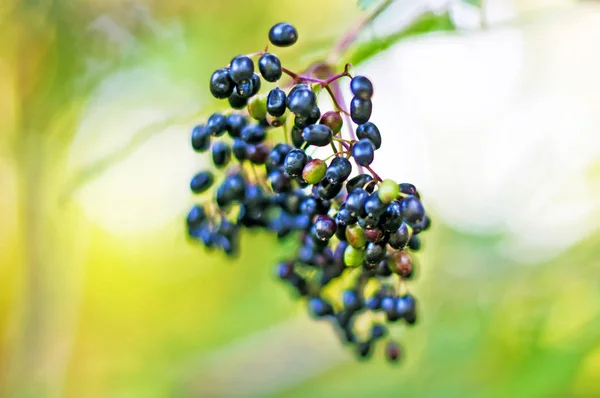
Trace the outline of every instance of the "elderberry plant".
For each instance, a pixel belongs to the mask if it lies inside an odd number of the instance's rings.
[[[313,65],[303,74],[297,74],[283,67],[279,57],[266,51],[234,57],[226,67],[216,70],[210,78],[209,90],[217,99],[227,99],[231,110],[213,115],[192,129],[191,144],[194,150],[201,153],[210,152],[215,169],[224,169],[224,177],[220,181],[212,170],[201,171],[192,178],[190,185],[192,192],[203,197],[203,202],[194,206],[187,215],[187,230],[190,237],[199,240],[205,247],[218,249],[232,257],[240,251],[240,232],[245,229],[263,230],[276,234],[279,239],[293,239],[297,244],[294,255],[275,266],[278,278],[292,287],[306,302],[309,313],[316,319],[326,319],[333,323],[342,341],[353,346],[360,359],[371,355],[377,342],[385,340],[385,356],[393,363],[401,357],[401,349],[388,326],[401,322],[410,326],[417,322],[417,299],[407,291],[406,284],[414,275],[411,253],[420,249],[420,233],[428,229],[430,223],[415,185],[381,178],[371,167],[376,151],[382,144],[382,136],[377,126],[370,121],[374,91],[371,81],[366,76],[352,76],[350,64],[341,73],[335,74],[325,65]],[[291,46],[299,39],[296,29],[288,23],[277,23],[268,33],[270,44],[279,47]],[[348,106],[343,103],[338,84],[348,77],[353,97]],[[315,155],[315,147],[331,147],[331,155],[322,159]],[[328,94],[334,109],[324,110],[319,94]],[[270,83],[273,87],[266,94],[260,90]],[[292,79],[288,85],[281,80],[284,75]],[[340,298],[331,293],[342,290]]]

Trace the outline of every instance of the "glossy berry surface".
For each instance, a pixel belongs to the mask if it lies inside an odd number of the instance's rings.
[[[284,114],[286,110],[286,95],[284,91],[278,88],[273,88],[269,93],[267,97],[267,101],[266,105],[267,111],[270,115],[278,117]]]
[[[374,158],[374,150],[375,152],[374,144],[370,140],[365,138],[358,141],[352,148],[352,155],[356,162],[360,165],[365,166],[369,166],[373,162]]]
[[[254,74],[254,65],[253,61],[249,57],[242,55],[243,56],[238,56],[232,59],[229,68],[229,76],[232,81],[237,85],[251,80]]]
[[[362,99],[358,97],[354,97],[351,102],[350,109],[350,114],[353,121],[357,124],[363,124],[368,122],[370,118],[372,111],[372,103],[370,99]]]
[[[260,57],[258,64],[259,69],[260,73],[265,80],[269,82],[276,82],[280,78],[282,74],[282,70],[280,61],[278,57],[273,54],[267,53]]]
[[[356,130],[357,137],[360,139],[367,138],[373,143],[376,150],[380,148],[382,143],[381,133],[380,132],[376,125],[371,122],[366,122],[366,123],[359,125]]]
[[[365,100],[371,99],[373,92],[373,86],[370,80],[364,76],[355,76],[351,81],[350,88],[355,97]]]
[[[305,142],[311,145],[322,147],[330,144],[332,140],[332,132],[330,128],[325,125],[318,125],[314,124],[309,126],[308,126],[302,130],[302,137]]]
[[[278,23],[270,29],[268,35],[269,41],[274,45],[280,47],[287,47],[292,45],[297,42],[298,37],[298,33],[292,25],[288,23]]]
[[[210,92],[215,98],[222,99],[228,98],[232,93],[234,89],[234,83],[231,79],[229,75],[229,71],[226,67],[215,71],[212,75],[210,79]]]

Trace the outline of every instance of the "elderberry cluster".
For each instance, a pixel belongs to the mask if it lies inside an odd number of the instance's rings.
[[[428,228],[430,223],[417,190],[412,184],[383,180],[370,168],[375,152],[382,144],[381,132],[371,121],[373,86],[365,76],[351,76],[348,69],[325,80],[297,74],[283,68],[277,56],[266,51],[253,54],[237,56],[225,67],[215,71],[210,78],[210,91],[214,97],[228,100],[231,111],[214,114],[192,130],[191,145],[196,152],[211,152],[214,169],[201,171],[192,178],[190,188],[196,194],[203,194],[206,200],[192,208],[187,217],[187,233],[208,248],[215,248],[233,257],[240,251],[240,230],[257,229],[274,233],[281,239],[294,239],[297,243],[295,254],[276,266],[277,276],[292,287],[306,301],[309,312],[314,318],[330,320],[335,326],[343,342],[354,346],[359,357],[365,358],[372,354],[376,342],[385,340],[385,355],[391,362],[400,359],[400,347],[393,335],[391,325],[401,322],[411,326],[417,321],[417,301],[406,289],[405,282],[413,278],[414,270],[410,252],[420,250],[420,233]],[[297,42],[298,34],[292,24],[280,23],[270,28],[269,39],[273,46],[288,46]],[[353,96],[347,113],[335,86],[345,77],[351,78],[350,89]],[[319,96],[329,94],[334,109],[321,113]],[[315,155],[315,147],[331,147],[332,155],[323,159]],[[259,93],[263,82],[272,85],[266,95]],[[341,133],[344,126],[349,130],[347,138]],[[292,81],[283,85],[284,73]],[[258,74],[253,59],[258,58]]]

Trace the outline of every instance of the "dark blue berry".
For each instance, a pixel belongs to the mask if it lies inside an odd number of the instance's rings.
[[[222,136],[226,132],[227,126],[227,120],[225,116],[219,113],[214,113],[207,119],[206,127],[210,132],[214,136]]]
[[[355,188],[348,196],[346,200],[346,208],[351,212],[357,216],[363,216],[367,214],[364,207],[367,200],[370,196],[368,192],[362,188]]]
[[[303,135],[303,130],[295,126],[293,126],[291,132],[291,136],[293,145],[297,148],[298,148],[302,147],[305,142]]]
[[[281,77],[282,73],[282,69],[280,61],[278,57],[270,53],[266,53],[261,56],[258,63],[259,70],[262,76],[266,81],[271,82],[276,82]]]
[[[408,196],[402,200],[401,205],[402,214],[404,218],[408,223],[415,224],[420,222],[425,216],[425,211],[423,206],[419,199],[414,196]]]
[[[241,132],[242,128],[246,126],[248,122],[245,117],[240,114],[234,113],[226,116],[226,129],[229,134],[232,138],[238,138],[241,136]]]
[[[320,297],[310,298],[308,305],[309,305],[309,310],[317,317],[322,317],[330,315],[333,315],[333,307]]]
[[[295,28],[291,24],[287,23],[276,23],[270,30],[268,36],[270,41],[274,45],[280,47],[285,47],[293,45],[298,39],[298,34]]]
[[[338,156],[333,158],[328,168],[327,168],[325,177],[330,183],[335,184],[339,184],[344,182],[350,175],[352,170],[352,166],[349,160],[343,157]]]
[[[398,230],[402,223],[402,217],[401,206],[399,202],[394,201],[388,204],[384,214],[382,215],[381,220],[381,226],[385,231],[390,232],[394,232]]]
[[[406,223],[402,223],[396,231],[391,233],[389,237],[388,244],[393,248],[397,250],[402,250],[406,246],[409,241],[411,234],[408,227]]]
[[[235,92],[234,92],[228,97],[228,101],[231,107],[231,108],[236,109],[238,110],[243,109],[247,106],[248,100],[249,99],[240,96]]]
[[[271,115],[275,117],[280,117],[285,113],[286,109],[286,95],[284,91],[279,88],[273,88],[269,93],[267,97],[267,102],[266,106],[267,108],[267,112]]]
[[[367,100],[371,98],[373,94],[373,88],[372,84],[369,79],[364,76],[355,76],[351,81],[350,87],[352,92],[354,96],[364,100]]]
[[[188,214],[186,221],[189,228],[197,227],[203,223],[206,219],[206,214],[205,210],[202,206],[194,205]]]
[[[312,90],[308,88],[304,88],[302,89],[292,90],[287,98],[287,106],[293,113],[303,115],[309,115],[313,109],[316,104],[316,96]]]
[[[381,135],[376,125],[371,122],[367,122],[367,123],[359,125],[356,130],[356,134],[359,139],[368,138],[374,145],[376,150],[380,148],[382,142]]]
[[[226,143],[218,141],[214,143],[212,147],[212,156],[214,165],[218,168],[222,168],[228,164],[231,157],[231,149]]]
[[[343,187],[343,184],[332,184],[325,179],[318,184],[313,186],[314,191],[317,195],[319,197],[324,200],[330,200],[336,197],[341,191]]]
[[[365,166],[369,166],[373,162],[374,158],[374,152],[375,148],[373,143],[367,138],[361,139],[352,146],[352,155],[356,162],[360,165]]]
[[[401,183],[399,184],[400,192],[406,195],[410,195],[414,196],[418,198],[420,197],[418,192],[416,188],[413,184],[407,183]]]
[[[335,220],[338,225],[338,229],[341,226],[347,226],[352,224],[356,222],[357,220],[354,214],[344,205],[342,205],[336,214]]]
[[[360,174],[347,181],[346,188],[348,193],[352,193],[356,189],[365,187],[364,188],[367,192],[372,193],[374,190],[375,184],[365,185],[369,182],[373,180],[372,176],[368,174]]]
[[[420,236],[414,235],[409,239],[408,244],[409,249],[413,250],[414,251],[419,251],[421,247],[421,241],[419,237]]]
[[[332,132],[330,128],[325,125],[319,124],[315,124],[308,126],[302,130],[302,136],[307,144],[321,147],[329,145],[332,140]]]
[[[231,62],[229,68],[229,76],[233,82],[238,85],[244,81],[252,79],[254,72],[254,65],[252,60],[246,56],[242,55],[234,58]]]
[[[354,97],[351,102],[350,109],[350,114],[353,121],[357,124],[362,124],[367,123],[371,115],[372,109],[372,104],[371,100],[367,99],[362,99],[358,97]]]
[[[211,140],[211,135],[209,130],[203,125],[198,125],[192,130],[191,139],[191,143],[194,150],[198,152],[203,152],[207,150],[210,146]]]
[[[387,329],[384,325],[380,324],[376,324],[372,326],[371,331],[371,337],[374,339],[379,339],[384,337],[387,333]]]
[[[251,144],[258,144],[264,141],[266,137],[266,133],[265,129],[260,126],[256,124],[251,124],[253,125],[248,125],[243,128],[241,132],[241,137],[246,143]]]
[[[336,221],[333,218],[326,215],[321,215],[316,218],[315,224],[315,231],[318,238],[323,241],[326,241],[333,237],[337,229]]]
[[[358,292],[354,290],[345,290],[342,295],[342,301],[346,310],[353,312],[358,310],[362,308],[363,303]]]
[[[285,159],[284,164],[284,169],[287,175],[291,177],[296,177],[301,175],[302,171],[308,160],[308,158],[304,151],[300,149],[294,149],[288,153]]]
[[[367,264],[374,265],[378,264],[379,262],[383,260],[386,254],[386,248],[384,244],[378,243],[369,242],[366,246],[364,252],[364,257]]]
[[[241,162],[247,159],[247,146],[246,142],[241,139],[237,138],[235,138],[232,147],[232,151],[235,158]]]
[[[209,171],[202,171],[193,177],[190,183],[190,189],[195,193],[200,193],[204,192],[210,188],[214,182],[214,178],[213,174]]]
[[[216,98],[221,99],[228,98],[232,94],[234,87],[234,83],[231,79],[229,75],[229,71],[226,67],[215,71],[212,75],[210,81],[210,90],[212,95]]]
[[[272,189],[276,193],[287,192],[291,190],[292,186],[291,187],[291,182],[289,178],[283,171],[279,169],[275,169],[269,173],[268,178],[270,184]]]
[[[377,193],[371,193],[365,202],[364,207],[365,213],[368,215],[380,216],[384,214],[386,210],[388,205],[386,203],[382,202]]]

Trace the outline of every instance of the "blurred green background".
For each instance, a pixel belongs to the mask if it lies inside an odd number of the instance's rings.
[[[244,234],[240,259],[228,262],[219,254],[211,255],[186,239],[182,220],[194,199],[187,190],[188,178],[205,162],[188,148],[189,127],[220,107],[206,92],[209,74],[236,54],[264,49],[268,27],[282,20],[293,22],[301,33],[298,46],[277,52],[295,70],[323,56],[362,13],[353,0],[292,2],[263,0],[186,1],[2,0],[0,14],[0,208],[0,397],[315,397],[600,397],[600,235],[595,224],[568,246],[526,263],[498,248],[511,231],[457,227],[435,207],[436,193],[432,195],[434,227],[425,237],[418,278],[410,287],[420,300],[421,322],[416,328],[397,330],[405,349],[404,363],[394,368],[378,357],[364,364],[338,343],[329,325],[308,320],[304,307],[273,276],[272,267],[290,248],[263,234]],[[573,2],[510,2],[518,30],[525,14],[527,23],[575,12],[580,5]],[[368,27],[359,60],[389,46],[376,41],[379,34]],[[599,162],[577,171],[587,179],[592,197],[599,197]],[[414,33],[447,30],[447,15],[438,10],[433,22],[423,22]],[[392,28],[401,25],[393,12],[382,16]],[[457,38],[457,32],[441,32],[433,36]],[[598,7],[583,9],[584,15],[598,15]],[[405,40],[420,43],[430,40],[425,36]],[[600,219],[597,207],[588,219]]]

